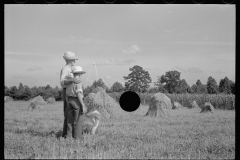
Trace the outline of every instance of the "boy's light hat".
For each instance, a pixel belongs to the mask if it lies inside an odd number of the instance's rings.
[[[79,73],[83,74],[86,73],[85,70],[84,72],[81,66],[74,66],[72,69],[72,73]]]

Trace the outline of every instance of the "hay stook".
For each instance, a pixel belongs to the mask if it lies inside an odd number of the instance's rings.
[[[84,98],[84,102],[87,107],[87,113],[93,111],[93,110],[97,110],[101,113],[103,117],[107,119],[112,118],[113,118],[117,117],[119,112],[121,112],[120,109],[120,108],[114,99],[107,94],[104,89],[102,90],[100,90],[95,93],[91,93],[86,97]]]
[[[29,106],[27,110],[30,108],[32,108],[32,112],[34,109],[42,109],[44,105],[45,107],[46,103],[43,98],[43,96],[42,98],[39,94],[39,96],[37,96],[31,100],[28,102],[30,102]]]
[[[172,109],[178,109],[182,108],[182,106],[179,102],[175,101],[174,103],[173,101],[173,105]]]
[[[201,109],[202,109],[200,113],[205,113],[209,112],[214,113],[214,108],[210,102],[205,102],[204,106],[201,107]]]
[[[192,101],[190,104],[192,109],[197,108],[199,108],[198,103],[197,105],[196,101]]]
[[[157,93],[155,94],[151,97],[149,105],[149,109],[145,116],[156,117],[163,117],[170,116],[169,110],[172,108],[171,100],[164,94],[162,93]]]

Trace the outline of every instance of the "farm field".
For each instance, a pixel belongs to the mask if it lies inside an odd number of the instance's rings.
[[[102,119],[95,135],[84,135],[83,140],[74,140],[70,139],[56,138],[59,130],[62,130],[63,120],[63,105],[61,101],[54,104],[47,104],[45,108],[41,110],[27,111],[29,103],[22,101],[5,102],[4,115],[4,157],[7,159],[13,159],[17,158],[24,159],[51,159],[55,158],[64,159],[68,158],[79,159],[83,158],[96,159],[118,158],[119,159],[133,158],[142,159],[235,159],[235,110],[222,110],[216,109],[214,114],[210,113],[200,113],[200,108],[192,109],[183,108],[178,110],[171,110],[171,116],[164,118],[156,118],[144,117],[148,109],[148,105],[142,105],[135,112],[127,113],[121,118],[106,120]]]

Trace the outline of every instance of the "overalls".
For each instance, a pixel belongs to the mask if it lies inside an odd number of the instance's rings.
[[[79,132],[78,127],[79,126],[78,123],[80,123],[79,120],[79,116],[83,114],[83,108],[79,101],[77,97],[73,97],[69,96],[68,99],[68,105],[69,103],[66,113],[67,111],[67,137],[80,138],[80,137],[82,133]]]

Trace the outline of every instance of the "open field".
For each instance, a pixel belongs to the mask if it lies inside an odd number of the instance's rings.
[[[162,159],[231,159],[235,159],[235,110],[220,110],[216,109],[214,114],[209,113],[201,114],[199,109],[180,109],[171,111],[171,117],[163,118],[151,118],[142,116],[148,111],[148,106],[141,106],[137,111],[127,114],[124,118],[112,120],[102,120],[97,130],[96,135],[84,135],[84,139],[76,141],[69,139],[56,138],[57,131],[62,130],[63,120],[63,106],[62,102],[57,102],[52,105],[48,104],[43,110],[27,111],[29,102],[14,101],[5,103],[4,150],[4,154],[5,158],[18,158],[25,159],[29,158],[33,159],[50,158],[89,158],[93,159],[102,158],[115,158]]]

